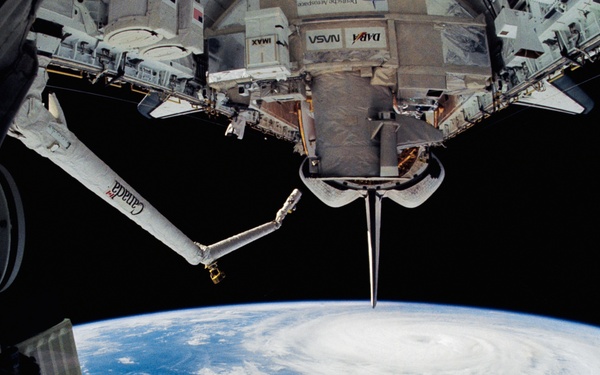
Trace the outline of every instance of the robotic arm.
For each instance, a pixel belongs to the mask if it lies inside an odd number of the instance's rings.
[[[209,246],[203,245],[192,241],[162,215],[148,202],[80,141],[67,127],[65,117],[55,95],[49,95],[49,109],[42,102],[42,92],[46,86],[47,76],[46,70],[47,62],[44,57],[40,57],[40,65],[37,76],[23,104],[14,119],[7,134],[22,141],[27,147],[48,158],[108,203],[183,257],[192,265],[203,264],[210,270],[213,281],[218,282],[223,276],[213,277],[216,266],[217,259],[279,228],[286,215],[294,210],[301,195],[300,191],[295,189],[278,212],[274,220],[262,225]]]
[[[239,234],[233,236],[209,246],[196,243],[202,251],[203,257],[201,261],[209,271],[211,278],[215,284],[220,282],[225,276],[217,267],[216,260],[229,253],[234,251],[243,246],[279,229],[283,221],[288,213],[292,213],[295,209],[297,204],[301,197],[301,193],[298,189],[294,189],[280,210],[278,211],[274,220]]]

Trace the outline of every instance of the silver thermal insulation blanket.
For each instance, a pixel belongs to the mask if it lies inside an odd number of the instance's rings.
[[[345,62],[352,63],[364,63],[365,61],[369,61],[379,65],[391,59],[389,50],[377,49],[356,50],[348,49],[338,49],[340,50],[328,51],[305,51],[303,54],[303,64],[307,65],[310,64],[337,63]]]
[[[108,203],[186,259],[191,264],[201,263],[204,259],[205,255],[201,249],[163,216],[137,192],[93,153],[67,128],[64,116],[55,98],[51,95],[49,101],[56,106],[46,109],[40,98],[47,79],[45,69],[40,68],[28,95],[13,122],[8,134],[22,141],[27,147],[48,158]]]
[[[490,67],[490,62],[487,45],[485,28],[478,26],[448,25],[442,31],[442,39],[444,63],[448,65]]]
[[[316,146],[316,153],[320,159],[320,175],[328,177],[378,177],[380,172],[379,149],[379,141],[372,138],[373,125],[367,120],[369,113],[376,113],[380,111],[392,111],[392,95],[388,87],[370,85],[370,78],[360,77],[359,73],[350,72],[321,74],[315,77],[312,88],[316,133],[317,137]]]
[[[397,151],[399,152],[403,149],[411,147],[415,147],[423,145],[432,145],[441,144],[444,140],[442,131],[430,125],[426,122],[413,117],[405,116],[396,116],[396,122],[398,125],[396,133],[396,137]]]
[[[382,155],[389,159],[388,152],[381,152],[380,147],[390,143],[388,138],[382,141],[381,137],[393,137],[391,152],[400,152],[403,148],[441,144],[443,140],[443,133],[426,122],[409,116],[397,115],[394,121],[385,120],[385,127],[395,126],[396,131],[377,131],[383,127],[383,122],[376,119],[378,112],[393,112],[392,94],[388,87],[370,84],[370,78],[360,77],[359,73],[349,72],[324,74],[316,76],[312,87],[316,136],[316,153],[320,160],[320,168],[319,173],[321,177],[380,177],[389,163],[381,159]]]
[[[458,17],[469,18],[473,18],[469,12],[457,1],[441,0],[426,0],[427,10],[427,15],[446,16]]]

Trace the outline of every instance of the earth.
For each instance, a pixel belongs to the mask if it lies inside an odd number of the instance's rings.
[[[308,302],[235,305],[174,311],[129,317],[74,326],[74,334],[83,374],[196,374],[200,375],[229,374],[430,374],[457,375],[480,374],[575,374],[600,374],[600,328],[556,319],[500,311],[441,305],[382,302],[373,310],[367,302]]]

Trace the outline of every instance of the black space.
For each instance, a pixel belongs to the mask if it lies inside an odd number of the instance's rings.
[[[19,187],[25,209],[27,234],[24,264],[14,286],[0,295],[0,343],[12,344],[40,332],[68,317],[75,324],[115,317],[190,307],[257,302],[315,300],[361,300],[368,304],[369,292],[366,226],[362,200],[338,209],[328,208],[303,187],[297,172],[302,159],[289,143],[248,130],[243,141],[224,136],[226,120],[198,114],[166,120],[147,120],[137,113],[136,106],[142,96],[122,88],[92,86],[84,80],[52,76],[49,85],[60,100],[70,129],[137,191],[193,240],[207,245],[270,220],[294,187],[305,192],[296,212],[285,220],[282,229],[218,261],[228,278],[214,286],[202,266],[193,266],[104,202],[63,171],[9,136],[0,149],[0,163],[10,171]],[[440,189],[423,206],[408,210],[385,199],[383,211],[379,299],[463,305],[531,313],[600,325],[600,306],[597,302],[600,279],[597,258],[597,213],[600,208],[597,143],[600,133],[600,104],[590,114],[574,116],[516,106],[505,109],[433,151],[445,167],[446,178]],[[577,69],[573,75],[593,98],[600,99],[597,76],[599,67]]]

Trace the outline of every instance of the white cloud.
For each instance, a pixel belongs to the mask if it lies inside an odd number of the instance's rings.
[[[118,361],[119,363],[129,365],[137,363],[130,357],[121,357],[123,358],[119,358]]]
[[[581,373],[589,362],[600,367],[600,359],[593,357],[600,354],[600,350],[587,343],[578,342],[577,336],[566,335],[559,337],[555,324],[541,330],[522,316],[503,314],[496,315],[481,311],[453,309],[432,312],[422,308],[416,311],[388,310],[379,306],[377,311],[362,311],[356,308],[343,313],[301,312],[285,313],[266,319],[246,329],[243,346],[257,357],[266,358],[270,364],[283,366],[286,370],[304,374],[317,374],[340,373],[352,374],[369,373],[409,373],[464,374],[495,373],[500,369],[507,373],[547,374],[564,367],[575,369],[573,373]]]
[[[198,332],[193,332],[191,337],[186,341],[186,344],[192,346],[197,346],[207,344],[211,336],[209,334]]]
[[[217,368],[209,369],[205,368],[198,371],[195,375],[269,375],[269,373],[261,371],[256,363],[246,361],[242,366],[233,366],[230,368]]]

